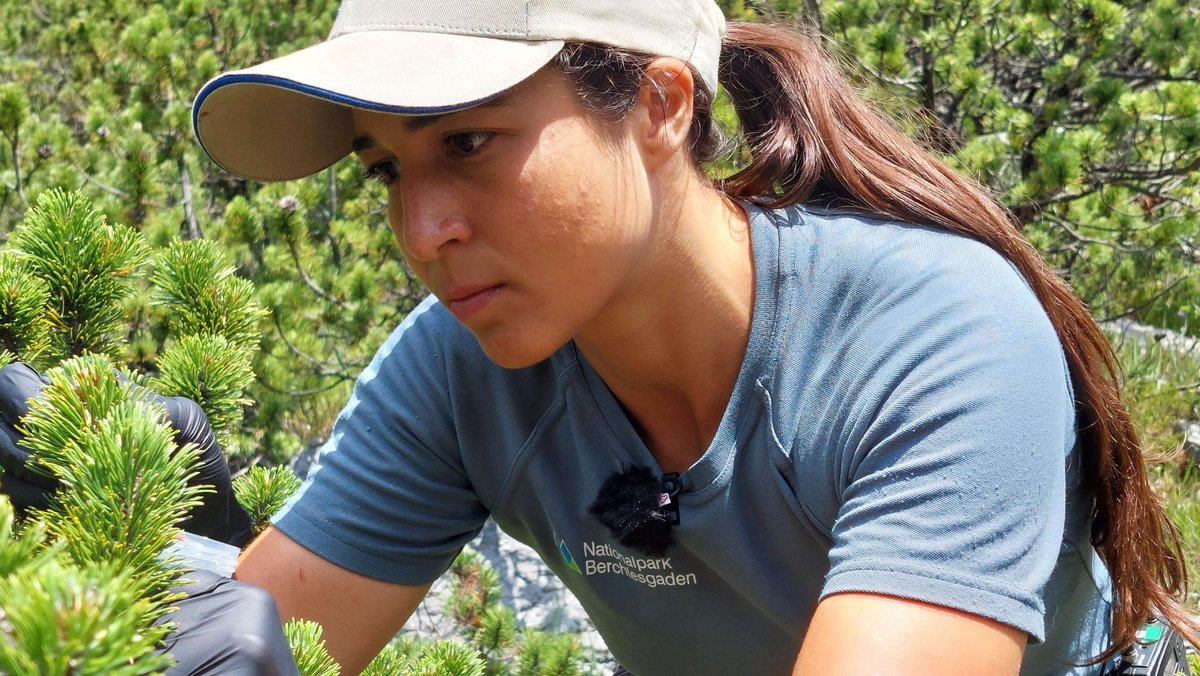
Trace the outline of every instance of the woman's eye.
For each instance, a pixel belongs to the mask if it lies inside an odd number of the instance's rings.
[[[364,168],[364,177],[369,180],[376,181],[385,186],[390,185],[399,179],[400,173],[397,164],[393,161],[389,160],[370,165]]]
[[[460,132],[450,134],[445,137],[445,143],[451,152],[458,155],[472,155],[480,151],[480,149],[488,143],[494,135],[492,132],[476,131]]]

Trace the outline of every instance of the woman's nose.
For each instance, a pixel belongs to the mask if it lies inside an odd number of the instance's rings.
[[[447,246],[467,241],[470,236],[470,227],[463,206],[452,187],[445,184],[437,185],[431,182],[414,181],[405,186],[400,214],[394,214],[400,221],[393,224],[402,247],[409,258],[421,262],[429,262],[444,254]]]

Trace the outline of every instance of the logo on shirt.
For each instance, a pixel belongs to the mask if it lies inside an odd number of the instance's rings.
[[[558,544],[559,553],[560,553],[565,563],[573,570],[577,573],[582,574],[582,571],[567,547],[565,541],[559,539]]]
[[[601,575],[620,575],[651,588],[690,586],[699,583],[696,573],[678,571],[673,567],[672,557],[641,557],[627,555],[609,544],[592,541],[585,541],[582,546],[583,558],[579,561],[571,554],[564,540],[558,538],[558,550],[564,561],[573,571],[584,576]]]

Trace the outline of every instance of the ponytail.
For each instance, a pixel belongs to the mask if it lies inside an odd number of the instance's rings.
[[[1149,484],[1139,440],[1119,391],[1120,372],[1109,342],[1081,301],[1020,233],[1012,216],[980,186],[952,171],[865,104],[816,43],[808,35],[765,24],[731,23],[723,46],[719,79],[734,103],[750,158],[749,166],[722,181],[726,193],[769,207],[779,207],[817,198],[908,222],[931,224],[984,243],[1010,260],[1027,280],[1053,324],[1064,349],[1076,397],[1077,423],[1085,481],[1094,494],[1092,541],[1108,568],[1114,585],[1113,646],[1095,659],[1100,662],[1135,641],[1135,633],[1156,610],[1196,644],[1200,626],[1179,604],[1188,583],[1179,536]]]

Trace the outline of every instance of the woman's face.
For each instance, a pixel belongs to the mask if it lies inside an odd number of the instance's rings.
[[[355,110],[356,152],[370,174],[387,184],[390,225],[411,268],[442,302],[477,338],[490,359],[505,367],[521,367],[540,361],[577,335],[603,324],[621,298],[638,291],[635,279],[651,254],[652,188],[631,125],[600,131],[581,107],[565,77],[552,68],[545,68],[500,98],[476,108],[440,116],[408,117]]]

